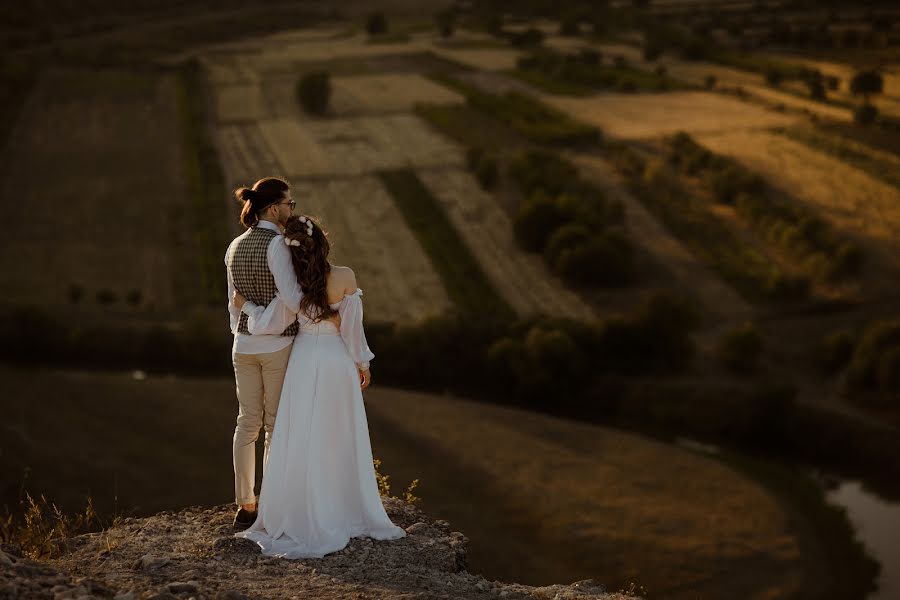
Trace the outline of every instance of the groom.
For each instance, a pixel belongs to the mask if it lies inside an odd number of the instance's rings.
[[[289,309],[297,313],[302,294],[297,281],[287,246],[277,242],[277,237],[295,207],[288,184],[279,178],[265,178],[256,182],[251,189],[239,188],[234,194],[243,204],[240,222],[248,229],[231,242],[225,256],[231,329],[235,337],[232,352],[239,410],[233,441],[233,462],[235,478],[235,499],[239,508],[234,519],[234,527],[247,528],[256,520],[255,470],[256,462],[255,446],[261,427],[265,429],[264,473],[267,462],[269,446],[291,347],[298,328],[296,321],[279,335],[250,335],[246,317],[232,302],[235,290],[259,306],[266,306],[278,295]]]

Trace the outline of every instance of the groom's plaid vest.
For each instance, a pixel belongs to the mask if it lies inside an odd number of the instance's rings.
[[[239,242],[233,245],[227,259],[227,265],[236,289],[249,300],[260,306],[266,307],[275,297],[277,290],[274,278],[268,267],[267,250],[272,239],[279,234],[268,228],[252,227]],[[238,331],[242,334],[250,334],[247,325],[248,316],[242,312],[239,319]],[[281,336],[295,336],[299,330],[299,325],[296,321],[282,332]]]

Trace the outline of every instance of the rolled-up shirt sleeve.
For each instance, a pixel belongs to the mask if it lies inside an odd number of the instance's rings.
[[[269,244],[267,251],[267,261],[269,269],[274,278],[277,290],[276,297],[281,299],[284,307],[295,314],[299,311],[299,306],[302,294],[293,266],[289,249],[285,244],[283,235],[277,235]]]
[[[338,309],[341,319],[340,334],[351,356],[359,369],[368,369],[370,361],[374,358],[374,354],[369,347],[364,332],[363,323],[362,290],[358,288],[355,293],[345,295]]]

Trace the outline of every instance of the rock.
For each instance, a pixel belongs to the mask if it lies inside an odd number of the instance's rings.
[[[428,530],[428,525],[423,522],[416,522],[405,529],[406,533],[413,535],[422,533]]]
[[[183,593],[195,593],[198,591],[198,587],[197,582],[190,581],[192,582],[174,582],[167,585],[168,591],[174,594]]]
[[[135,595],[133,591],[127,591],[129,592],[120,593],[114,596],[114,600],[135,600]]]
[[[240,592],[232,590],[227,590],[218,593],[215,597],[215,600],[250,600],[250,597]]]
[[[15,562],[4,552],[0,549],[0,566],[6,566],[11,567]]]

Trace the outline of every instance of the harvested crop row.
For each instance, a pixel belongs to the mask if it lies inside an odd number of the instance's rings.
[[[356,176],[381,170],[409,167],[429,167],[463,164],[463,158],[459,150],[434,132],[417,117],[401,114],[397,115],[302,122],[292,119],[267,120],[260,123],[262,134],[277,156],[283,170],[288,176],[304,178]]]
[[[298,201],[298,212],[317,216],[330,234],[333,263],[347,265],[355,270],[360,287],[365,291],[366,321],[383,322],[409,322],[440,314],[450,308],[451,304],[443,283],[378,178],[365,176],[354,178],[292,182],[293,195]]]
[[[461,168],[421,170],[418,175],[434,197],[439,201],[450,220],[498,292],[520,317],[539,314],[582,319],[594,318],[592,310],[573,292],[567,289],[558,278],[551,275],[540,256],[523,252],[516,244],[510,219],[492,197],[481,189],[473,177]]]

